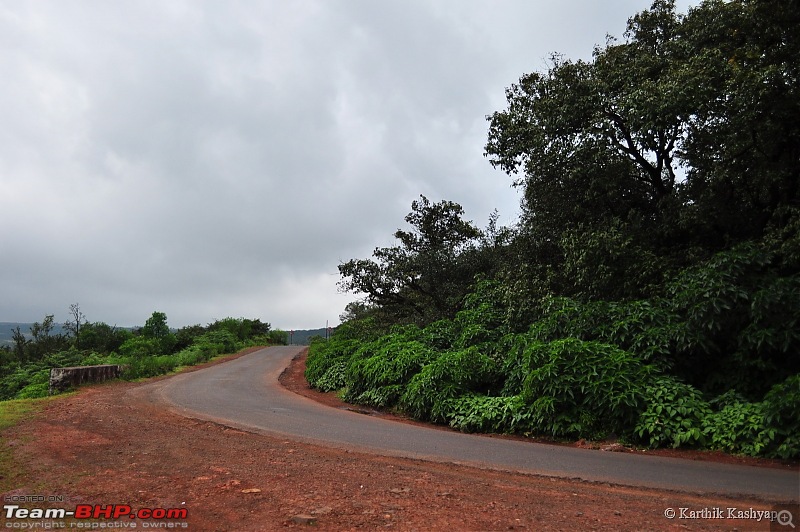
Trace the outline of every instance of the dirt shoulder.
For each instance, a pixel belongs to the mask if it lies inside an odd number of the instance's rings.
[[[665,509],[742,508],[771,509],[769,501],[732,499],[713,495],[696,495],[575,481],[348,452],[240,431],[208,422],[184,418],[130,392],[141,384],[115,382],[85,388],[73,395],[49,403],[39,415],[3,432],[3,444],[10,447],[15,459],[26,467],[16,478],[2,480],[15,488],[3,496],[38,495],[64,497],[63,507],[71,509],[78,504],[122,504],[137,508],[186,508],[189,517],[171,524],[199,531],[264,531],[309,527],[300,516],[312,517],[317,530],[510,530],[670,530],[769,529],[769,524],[722,519],[666,519]],[[302,378],[303,360],[298,360],[282,379],[287,387],[314,397]],[[331,406],[347,407],[328,393],[314,396]],[[117,523],[145,527],[148,521],[128,520]]]

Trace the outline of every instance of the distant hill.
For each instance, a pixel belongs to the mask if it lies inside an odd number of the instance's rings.
[[[326,333],[325,328],[318,328],[320,329],[300,330],[295,330],[291,336],[290,340],[291,344],[296,345],[308,345],[309,341],[312,336],[318,336],[325,337]],[[287,333],[290,331],[286,331]]]

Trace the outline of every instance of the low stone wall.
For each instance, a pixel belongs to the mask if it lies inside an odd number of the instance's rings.
[[[122,373],[126,366],[122,365],[97,365],[95,366],[52,368],[50,371],[49,390],[51,394],[57,391],[62,391],[72,387],[76,387],[84,383],[97,382],[101,382],[110,379],[118,378]]]

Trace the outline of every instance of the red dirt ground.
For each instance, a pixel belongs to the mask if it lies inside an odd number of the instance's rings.
[[[128,505],[134,508],[186,508],[188,518],[155,522],[151,520],[101,519],[92,524],[96,528],[164,527],[202,531],[265,531],[291,529],[344,530],[646,530],[770,530],[769,524],[733,520],[665,518],[665,509],[731,507],[770,510],[771,502],[617,486],[350,452],[249,433],[180,416],[130,392],[140,383],[114,382],[83,388],[77,393],[53,401],[39,414],[2,433],[2,445],[11,449],[15,461],[23,465],[13,478],[0,479],[14,490],[4,493],[4,504],[21,495],[64,496],[61,506],[71,511],[77,504]],[[280,379],[286,387],[332,406],[347,407],[333,395],[310,391],[302,376],[305,361],[301,356]],[[44,528],[46,519],[7,519],[2,527],[20,529],[23,523]],[[679,453],[685,457],[742,462],[737,458],[707,453]],[[797,465],[765,461],[748,461],[756,465],[797,469]],[[21,507],[59,507],[58,503],[19,503]],[[92,523],[56,519],[68,528]]]

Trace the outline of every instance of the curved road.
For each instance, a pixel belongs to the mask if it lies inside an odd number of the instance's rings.
[[[146,394],[152,392],[183,415],[213,421],[254,432],[284,436],[307,442],[379,454],[488,467],[542,475],[693,492],[758,497],[775,503],[800,500],[800,476],[798,472],[633,454],[606,452],[501,439],[440,430],[384,420],[349,411],[324,406],[287,390],[278,383],[278,376],[304,347],[289,346],[267,348],[225,363],[148,384],[139,389]]]

